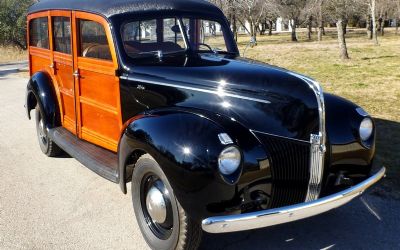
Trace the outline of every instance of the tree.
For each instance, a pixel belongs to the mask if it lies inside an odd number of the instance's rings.
[[[368,0],[368,6],[371,14],[372,22],[372,34],[373,40],[375,45],[379,45],[377,33],[377,28],[376,11],[376,0]]]
[[[30,5],[35,2],[32,0],[0,0],[0,44],[6,45],[11,44],[17,46],[22,49],[27,49],[26,34],[26,20],[27,10]]]
[[[400,23],[400,0],[394,0],[395,4],[396,12],[395,17],[396,15],[396,34],[398,34]]]
[[[307,2],[306,0],[275,0],[275,3],[278,8],[280,15],[284,18],[288,19],[292,31],[291,38],[292,41],[296,42],[298,41],[296,31],[297,27],[300,23],[300,17],[302,13],[302,12],[306,6]]]
[[[247,31],[250,34],[252,42],[256,45],[257,43],[257,32],[261,23],[268,1],[264,0],[234,0],[234,5],[237,10],[239,15],[238,20],[240,23]],[[246,21],[249,25],[249,28],[246,27]]]
[[[340,52],[340,57],[343,59],[349,59],[349,55],[348,53],[345,35],[345,25],[349,19],[353,14],[358,12],[361,6],[358,0],[331,0],[326,2],[326,9],[327,13],[331,19],[331,20],[336,22]],[[375,0],[370,0],[373,1]]]
[[[324,11],[323,7],[325,3],[326,0],[316,0],[316,5],[315,3],[316,8],[315,11],[317,19],[318,31],[318,41],[322,41],[322,37],[324,33]]]

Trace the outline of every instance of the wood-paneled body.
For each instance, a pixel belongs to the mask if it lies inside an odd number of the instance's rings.
[[[66,17],[70,22],[71,27],[70,33],[73,38],[74,34],[72,29],[71,18],[71,11],[50,11],[50,19],[51,48],[53,59],[52,63],[53,69],[53,77],[59,90],[60,96],[60,101],[59,105],[62,110],[62,114],[61,118],[63,127],[64,127],[74,134],[77,134],[76,124],[75,93],[75,84],[73,74],[73,69],[72,42],[72,38],[70,41],[71,51],[69,54],[67,53],[56,51],[55,39],[56,39],[54,35],[55,31],[54,19],[58,17]]]
[[[78,119],[78,129],[81,138],[85,140],[113,151],[117,151],[118,143],[120,138],[122,127],[122,122],[120,102],[119,78],[115,75],[118,68],[116,55],[108,22],[101,17],[91,14],[79,12],[73,12],[75,32],[79,35],[79,20],[88,20],[96,22],[102,25],[105,30],[112,60],[104,60],[80,56],[80,36],[75,36],[74,43],[74,48],[76,48],[74,55],[76,59],[75,70],[79,75],[76,79],[78,86],[76,93],[76,100]]]
[[[55,92],[57,96],[58,103],[60,104],[59,107],[60,116],[63,117],[64,111],[62,105],[62,100],[57,80],[54,74],[55,68],[54,61],[53,48],[52,29],[50,11],[46,11],[29,15],[27,19],[28,23],[27,36],[29,56],[29,68],[30,76],[38,72],[44,72],[48,74],[52,81]],[[30,22],[35,19],[45,17],[46,17],[48,21],[48,49],[36,47],[36,45],[30,43]],[[60,121],[63,123],[63,120]]]
[[[104,18],[96,15],[82,12],[53,10],[29,15],[28,21],[41,17],[48,17],[49,44],[47,49],[29,45],[30,75],[40,71],[46,72],[52,80],[59,104],[62,126],[77,136],[77,137],[112,151],[116,152],[123,127],[122,122],[120,100],[119,79],[116,75],[118,67],[117,58],[109,24]],[[90,20],[101,24],[104,28],[110,49],[111,59],[106,60],[84,57],[80,51],[79,20]],[[65,17],[70,21],[71,39],[70,52],[62,51],[57,51],[54,18]],[[69,42],[64,39],[64,45]],[[27,35],[29,36],[29,27]]]

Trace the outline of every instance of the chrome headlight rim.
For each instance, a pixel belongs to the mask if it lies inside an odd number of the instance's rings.
[[[373,135],[374,129],[374,123],[371,117],[364,117],[361,122],[358,130],[359,134],[359,136],[362,142],[366,142],[370,140]]]
[[[221,175],[225,176],[229,176],[234,174],[239,170],[242,163],[242,153],[241,151],[237,146],[233,145],[229,145],[222,150],[218,157],[218,169]]]

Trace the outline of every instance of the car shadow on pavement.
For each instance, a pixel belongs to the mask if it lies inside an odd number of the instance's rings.
[[[382,166],[387,167],[387,178],[380,182],[380,184],[370,190],[369,193],[345,206],[321,215],[299,221],[256,230],[225,234],[204,234],[202,244],[200,248],[204,250],[227,249],[312,249],[400,249],[400,239],[398,232],[400,228],[400,219],[399,215],[400,207],[400,185],[399,181],[400,169],[400,123],[381,119],[375,119],[377,130],[375,169]]]
[[[382,166],[385,166],[387,169],[387,176],[377,188],[375,188],[376,193],[381,195],[385,197],[389,197],[394,198],[400,200],[400,183],[399,179],[400,175],[400,123],[398,122],[380,119],[375,119],[375,123],[377,128],[376,141],[376,155],[374,163],[375,169],[377,169]]]
[[[202,244],[200,248],[204,250],[227,249],[307,249],[399,249],[400,245],[400,240],[398,236],[398,231],[400,227],[400,222],[398,218],[398,212],[400,208],[400,202],[395,200],[380,197],[372,195],[366,195],[343,207],[318,216],[299,221],[256,230],[225,234],[204,234]]]

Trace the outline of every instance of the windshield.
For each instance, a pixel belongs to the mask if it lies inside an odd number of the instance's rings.
[[[224,26],[218,22],[203,19],[189,18],[169,18],[157,18],[145,20],[139,20],[128,22],[122,27],[122,37],[125,51],[130,57],[135,58],[160,55],[160,51],[164,55],[172,54],[187,51],[189,48],[198,53],[230,53],[226,44]]]

